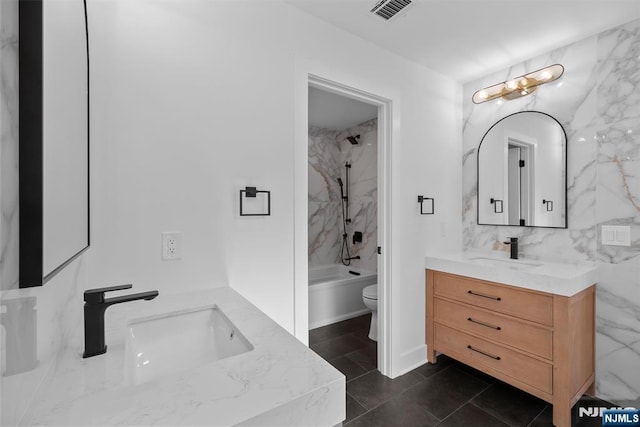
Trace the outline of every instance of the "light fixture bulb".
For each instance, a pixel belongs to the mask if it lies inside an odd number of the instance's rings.
[[[548,80],[552,77],[552,73],[548,70],[545,69],[541,74],[540,72],[540,79],[544,80]]]
[[[517,82],[515,80],[511,80],[506,83],[506,87],[511,90],[515,90],[518,86]]]
[[[483,91],[478,92],[478,97],[481,99],[487,99],[488,95],[487,91],[485,90],[481,90]]]

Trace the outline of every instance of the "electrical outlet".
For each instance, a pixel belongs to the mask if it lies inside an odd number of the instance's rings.
[[[162,232],[162,260],[170,260],[181,259],[181,232]]]

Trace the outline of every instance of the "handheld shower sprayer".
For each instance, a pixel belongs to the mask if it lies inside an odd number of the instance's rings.
[[[344,193],[343,186],[343,182],[341,178],[337,178],[337,181],[340,187],[341,195],[341,199],[344,199]]]

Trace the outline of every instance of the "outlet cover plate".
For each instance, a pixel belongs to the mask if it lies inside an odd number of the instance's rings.
[[[601,229],[601,240],[603,245],[624,246],[630,246],[630,226],[619,226],[603,225]]]
[[[162,260],[174,260],[181,259],[182,240],[180,232],[162,232]]]

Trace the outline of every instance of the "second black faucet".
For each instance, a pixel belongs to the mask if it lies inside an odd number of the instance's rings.
[[[509,237],[509,241],[508,242],[504,242],[502,243],[506,244],[510,246],[510,259],[518,259],[518,238],[516,237]]]

